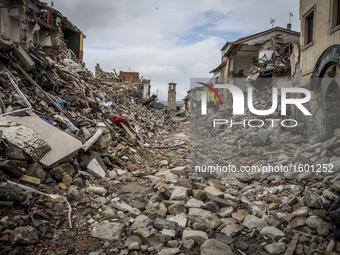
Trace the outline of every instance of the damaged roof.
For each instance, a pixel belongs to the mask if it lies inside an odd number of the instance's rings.
[[[213,73],[219,70],[226,65],[226,61],[223,62],[217,67],[209,72],[209,73]]]
[[[248,36],[240,38],[233,43],[225,53],[223,56],[229,56],[230,54],[239,44],[244,43],[249,40],[251,39],[255,39],[256,38],[276,31],[280,32],[289,33],[293,35],[300,36],[300,33],[295,31],[290,30],[279,27],[276,27],[265,31]]]
[[[84,37],[85,38],[86,38],[85,34],[76,26],[70,21],[69,22],[68,18],[63,15],[57,10],[51,7],[47,6],[47,4],[39,1],[40,0],[30,0],[30,2],[40,7],[41,8],[49,10],[54,14],[60,18],[65,28],[74,32],[82,34]]]
[[[232,51],[234,51],[241,43],[245,43],[249,40],[257,38],[273,32],[280,32],[289,33],[293,35],[300,36],[300,33],[298,32],[279,27],[275,27],[268,30],[264,31],[248,36],[237,39],[239,40],[234,41],[230,41],[226,42],[224,46],[221,49],[222,53],[224,50],[225,52],[222,57],[225,57],[230,55]],[[209,72],[209,73],[213,73],[219,70],[226,65],[226,61],[224,61],[217,67]]]

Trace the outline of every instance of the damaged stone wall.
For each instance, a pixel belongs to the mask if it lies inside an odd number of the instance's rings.
[[[104,72],[100,67],[99,63],[98,62],[95,68],[95,77],[98,79],[100,79],[108,81],[117,81],[118,79],[116,75],[112,72]]]

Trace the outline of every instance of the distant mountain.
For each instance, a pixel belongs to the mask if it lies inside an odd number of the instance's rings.
[[[163,104],[166,105],[167,105],[167,101],[159,101],[160,100],[156,101]]]

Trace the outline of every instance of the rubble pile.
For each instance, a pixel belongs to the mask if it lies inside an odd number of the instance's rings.
[[[271,57],[264,54],[259,60],[258,56],[254,57],[250,57],[251,64],[250,69],[250,74],[246,80],[255,80],[259,77],[266,77],[264,78],[273,77],[282,77],[290,75],[291,69],[291,65],[290,58],[292,50],[293,43],[289,43],[278,40],[274,40],[273,45],[274,45],[272,55]]]
[[[334,137],[324,142],[318,142],[316,137],[305,137],[301,131],[303,124],[292,128],[284,127],[275,121],[273,125],[264,118],[260,118],[264,123],[262,128],[251,127],[239,128],[240,124],[231,127],[226,124],[213,128],[213,119],[227,119],[231,117],[230,110],[222,110],[202,120],[197,112],[191,112],[190,125],[186,117],[166,116],[147,105],[153,101],[140,97],[139,90],[142,82],[123,82],[107,79],[96,79],[77,62],[69,59],[52,60],[37,50],[22,51],[15,57],[16,46],[4,41],[8,48],[2,48],[1,84],[1,115],[0,119],[1,147],[0,176],[0,252],[7,254],[202,254],[337,254],[340,250],[340,243],[334,240],[328,224],[332,220],[327,211],[340,194],[340,182],[336,174],[339,167],[340,133],[336,129]],[[236,173],[199,173],[189,167],[190,159],[198,165],[221,164],[236,166],[268,165],[277,166],[304,165],[315,166],[314,171],[290,171],[283,174],[274,172]],[[254,108],[269,109],[271,100],[270,90],[255,92]],[[332,165],[332,172],[317,171],[316,165]],[[234,116],[233,120],[239,123],[254,117],[248,113],[241,118]],[[271,119],[282,119],[280,115],[274,114]]]
[[[264,116],[254,115],[248,111],[243,115],[232,116],[231,111],[227,109],[221,109],[215,113],[203,118],[199,111],[191,113],[190,151],[194,163],[193,176],[200,178],[218,178],[223,185],[216,186],[208,179],[208,184],[217,188],[213,191],[221,197],[235,203],[233,208],[228,207],[228,217],[233,219],[225,229],[221,231],[234,238],[230,247],[236,246],[235,240],[245,242],[250,248],[240,249],[239,254],[249,254],[251,244],[255,244],[252,249],[253,254],[323,254],[337,254],[340,249],[340,245],[329,226],[333,216],[327,213],[333,202],[337,200],[340,194],[339,184],[340,148],[340,140],[339,129],[335,129],[333,137],[325,141],[321,141],[319,137],[313,135],[307,136],[302,132],[305,127],[303,123],[298,123],[294,128],[295,123],[286,120],[283,127],[282,121],[286,119],[293,119],[291,108],[288,116],[281,116],[278,110],[270,116]],[[254,93],[254,109],[270,109],[272,102],[272,90],[268,88]],[[213,126],[213,119],[228,120],[228,123]],[[218,171],[217,166],[227,166],[236,171]],[[209,170],[203,166],[215,166]],[[293,247],[290,253],[286,253],[289,247]],[[244,171],[246,166],[248,166],[248,171]],[[228,228],[230,223],[234,226]]]

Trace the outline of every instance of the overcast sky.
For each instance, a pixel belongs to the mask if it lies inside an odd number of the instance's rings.
[[[190,83],[190,78],[213,77],[209,72],[221,63],[221,54],[220,50],[227,41],[233,41],[245,36],[266,30],[271,28],[270,19],[275,17],[276,21],[275,26],[286,27],[289,20],[289,12],[293,12],[292,22],[292,30],[300,31],[299,10],[299,1],[295,0],[280,1],[276,0],[241,0],[237,1],[225,0],[173,0],[169,1],[152,0],[53,0],[54,6],[86,35],[84,42],[84,60],[87,68],[94,72],[95,66],[98,62],[103,70],[111,72],[114,67],[117,72],[121,70],[139,72],[140,76],[151,80],[151,93],[158,93],[159,101],[167,100],[168,82],[177,82],[177,101],[181,101],[186,96]],[[50,6],[51,2],[44,1]]]

